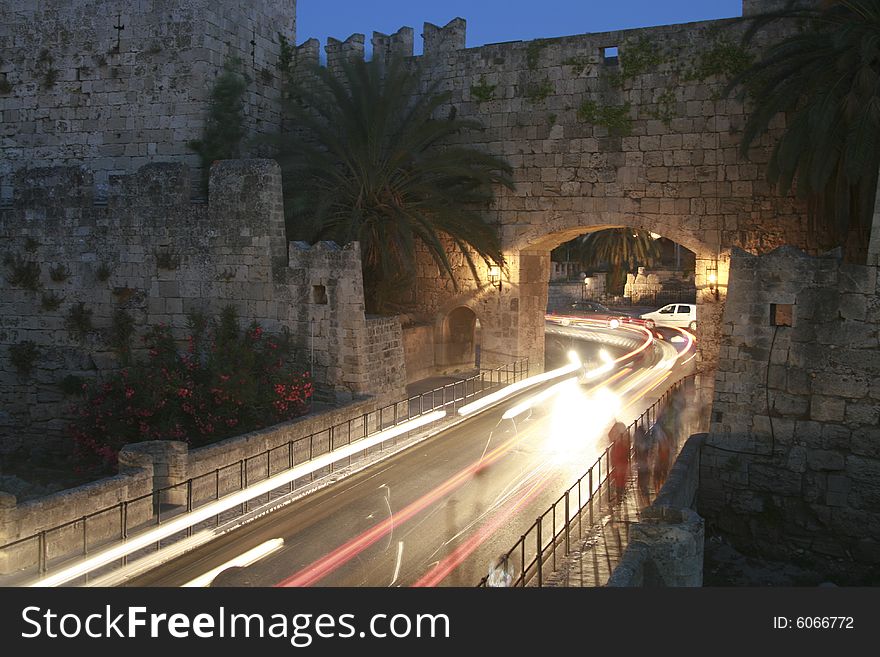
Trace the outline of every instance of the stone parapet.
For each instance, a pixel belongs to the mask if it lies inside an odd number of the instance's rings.
[[[649,507],[641,512],[639,521],[629,528],[629,544],[606,586],[617,587],[702,587],[704,548],[704,520],[693,510],[698,492],[700,468],[700,453],[707,434],[694,434],[687,440],[657,497]]]

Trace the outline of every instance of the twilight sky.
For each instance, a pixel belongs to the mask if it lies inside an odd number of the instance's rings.
[[[324,45],[329,35],[343,41],[353,33],[365,33],[368,53],[373,30],[390,34],[407,25],[415,29],[415,53],[422,53],[421,31],[424,21],[442,26],[457,16],[467,20],[467,48],[497,42],[541,38],[741,16],[742,0],[297,0],[297,44],[315,36]]]

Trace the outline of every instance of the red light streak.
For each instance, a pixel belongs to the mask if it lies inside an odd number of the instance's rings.
[[[400,511],[347,542],[275,586],[289,587],[313,585],[389,533],[395,526],[407,521],[465,483],[476,473],[500,458],[520,440],[522,436],[515,436],[494,449],[480,460],[473,463]]]
[[[534,498],[547,484],[552,473],[547,471],[537,478],[530,488],[523,490],[519,496],[502,511],[497,512],[489,521],[421,578],[412,585],[415,587],[433,587],[441,582],[502,525],[506,523],[516,511]]]

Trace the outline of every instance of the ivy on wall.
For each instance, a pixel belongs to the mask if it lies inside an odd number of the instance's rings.
[[[470,86],[470,91],[472,99],[478,102],[485,102],[491,100],[494,96],[494,91],[497,85],[488,85],[484,76],[480,76],[479,84]]]
[[[577,111],[577,116],[580,121],[607,128],[610,134],[617,136],[626,136],[630,134],[632,129],[631,105],[628,101],[621,105],[600,105],[594,101],[588,99],[583,102]]]
[[[202,139],[190,141],[188,145],[200,156],[203,173],[203,183],[206,188],[211,164],[217,160],[235,158],[239,156],[241,143],[245,135],[244,118],[244,97],[249,79],[241,70],[240,59],[230,59],[225,63],[223,72],[217,77],[210,96],[209,110]]]

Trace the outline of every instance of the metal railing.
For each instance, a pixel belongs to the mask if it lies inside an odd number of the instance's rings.
[[[534,521],[521,537],[506,553],[507,562],[517,568],[518,572],[510,585],[522,587],[528,585],[537,577],[537,587],[542,587],[546,568],[551,573],[557,569],[558,560],[571,553],[571,542],[583,539],[585,527],[587,531],[594,526],[603,497],[609,499],[610,491],[608,479],[611,469],[609,444],[586,472]],[[693,383],[695,375],[690,375],[673,384],[627,428],[631,440],[635,429],[639,425],[648,432],[657,420],[660,411],[666,406],[672,395]],[[478,587],[486,587],[487,575],[479,582]]]
[[[595,300],[609,306],[618,307],[665,305],[671,303],[688,303],[692,304],[696,303],[696,292],[694,288],[689,289],[673,290],[663,290],[653,293],[649,293],[641,294],[634,298],[630,296],[610,295],[596,295],[596,298],[589,297],[585,300]]]
[[[174,485],[163,487],[0,546],[0,563],[26,564],[15,569],[14,580],[45,575],[52,570],[114,543],[128,538],[239,491],[315,458],[432,411],[446,409],[451,415],[461,405],[503,386],[526,378],[530,372],[527,358],[492,369],[483,369],[474,375],[385,406],[332,426],[325,430],[295,439]],[[246,501],[237,508],[211,518],[119,560],[115,567],[192,535],[197,530],[219,525],[249,512],[252,501]],[[333,463],[265,494],[266,502],[290,493],[339,468]],[[363,450],[360,459],[406,440],[407,433]],[[345,463],[345,468],[357,460],[350,456]],[[0,584],[4,583],[5,576],[0,575]]]

